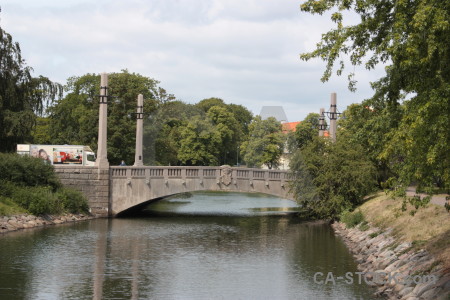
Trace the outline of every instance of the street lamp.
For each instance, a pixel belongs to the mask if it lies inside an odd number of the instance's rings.
[[[336,98],[336,93],[331,93],[331,100],[330,109],[327,113],[326,111],[327,116],[330,120],[330,134],[332,141],[336,141],[337,122],[336,122],[339,117],[341,113],[337,111]]]

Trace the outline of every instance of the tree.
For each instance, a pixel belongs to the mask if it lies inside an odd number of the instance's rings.
[[[207,112],[207,116],[212,123],[220,134],[221,138],[220,152],[219,154],[218,161],[222,164],[231,164],[236,161],[236,157],[231,155],[236,153],[240,136],[241,136],[240,127],[232,112],[228,111],[226,107],[218,106],[212,106]]]
[[[156,110],[152,112],[144,124],[144,163],[152,165],[180,165],[181,163],[178,159],[178,155],[180,147],[181,133],[182,129],[186,126],[191,119],[196,116],[205,116],[205,113],[194,105],[188,104],[181,101],[172,101],[159,104]]]
[[[315,136],[310,142],[296,151],[291,161],[290,166],[293,175],[293,179],[290,184],[292,193],[299,204],[309,212],[311,217],[330,219],[336,218],[342,212],[348,209],[352,209],[362,202],[364,196],[368,193],[372,191],[375,185],[375,169],[372,163],[367,159],[363,149],[357,144],[353,144],[349,143],[343,139],[338,139],[336,143],[332,143],[329,139],[321,137]]]
[[[38,117],[36,121],[36,124],[32,132],[32,137],[33,143],[38,144],[51,144],[51,138],[49,133],[50,129],[50,119],[47,117]]]
[[[169,97],[165,95],[158,95],[162,89],[158,89],[156,80],[134,73],[130,73],[125,69],[120,73],[113,73],[109,75],[108,93],[111,97],[108,101],[108,159],[111,164],[119,164],[121,160],[125,160],[127,164],[132,164],[134,160],[136,123],[134,115],[136,109],[138,93],[144,95],[144,115],[147,116],[156,109],[159,99]],[[98,96],[100,88],[100,74],[87,74],[80,77],[73,77],[69,78],[65,89],[68,94],[49,109],[50,115],[50,135],[54,144],[79,144],[88,145],[95,150],[97,149],[98,121],[98,111],[99,107]]]
[[[12,40],[12,36],[0,28],[0,151],[13,152],[17,144],[31,140],[31,133],[36,121],[36,117],[43,114],[47,105],[62,94],[62,89],[60,85],[49,80],[48,78],[41,76],[34,78],[31,75],[32,68],[26,65],[24,60],[21,55],[20,45]]]
[[[155,111],[149,116],[149,120],[145,124],[144,147],[144,157],[147,163],[165,165],[203,164],[209,161],[215,165],[220,164],[234,164],[236,161],[239,147],[243,140],[247,138],[245,131],[251,119],[251,113],[244,107],[240,105],[230,104],[225,104],[222,99],[214,98],[205,99],[194,105],[184,103],[180,101],[173,101],[165,103],[160,103]],[[208,122],[212,130],[220,133],[220,144],[217,150],[208,153],[216,153],[216,159],[200,159],[191,151],[187,147],[183,149],[183,153],[180,152],[181,148],[182,133],[187,134],[185,129],[194,117],[198,117]],[[187,144],[187,139],[183,141]],[[179,157],[183,158],[182,162]]]
[[[230,103],[232,104],[227,104],[227,109],[233,113],[234,117],[238,123],[237,136],[238,143],[240,144],[248,138],[249,132],[249,126],[253,118],[253,114],[245,107],[241,105],[234,104]]]
[[[320,115],[316,113],[309,113],[301,123],[297,124],[295,132],[293,134],[295,147],[302,148],[312,141],[314,137],[318,136],[319,130],[319,119]]]
[[[284,147],[285,137],[282,131],[282,125],[275,118],[271,117],[263,121],[260,116],[256,116],[253,120],[249,127],[249,139],[242,144],[241,149],[244,159],[248,166],[253,167],[259,167],[264,164],[270,169],[278,167],[280,158],[283,152]]]
[[[220,151],[220,147],[222,143],[221,134],[210,121],[199,116],[194,116],[189,122],[181,131],[180,149],[178,153],[178,158],[184,165],[196,165],[205,166],[218,165],[219,162],[217,158]]]
[[[307,60],[319,57],[328,63],[321,80],[325,81],[330,78],[334,65],[342,53],[348,55],[351,63],[356,66],[364,63],[365,67],[370,70],[380,63],[386,64],[386,75],[371,85],[375,91],[370,104],[376,106],[382,104],[395,115],[400,110],[404,110],[397,127],[391,128],[389,135],[390,139],[381,153],[381,157],[397,168],[400,183],[405,185],[413,181],[423,186],[433,186],[450,187],[450,158],[447,151],[450,147],[449,115],[450,105],[450,34],[450,2],[439,0],[393,1],[362,1],[308,0],[300,6],[303,11],[320,14],[335,9],[331,16],[337,27],[323,35],[315,50],[301,55],[302,59]],[[360,16],[360,21],[357,25],[344,26],[343,15],[344,10],[351,10]],[[349,88],[354,91],[355,85],[354,74],[349,73]],[[340,59],[337,75],[341,74],[344,68],[344,60]]]
[[[401,106],[396,110],[388,109],[386,105],[371,106],[369,101],[364,101],[360,104],[352,104],[343,112],[344,118],[339,121],[338,139],[343,140],[351,144],[355,144],[360,145],[365,152],[367,157],[377,169],[377,180],[380,185],[391,177],[397,175],[391,164],[393,161],[382,157],[383,152],[390,140],[391,132],[395,131],[397,127],[402,114]]]
[[[219,106],[226,107],[226,105],[224,101],[222,99],[213,97],[211,98],[204,99],[195,104],[195,106],[202,110],[206,113],[211,107],[215,106]]]

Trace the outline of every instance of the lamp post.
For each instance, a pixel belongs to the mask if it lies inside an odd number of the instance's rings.
[[[324,112],[324,108],[320,108],[319,125],[319,136],[324,136],[324,131],[326,130],[325,117]]]
[[[341,113],[337,112],[336,97],[336,93],[331,93],[330,107],[330,111],[326,113],[328,117],[330,120],[330,136],[333,142],[337,141],[336,140],[337,122],[337,120]]]
[[[101,73],[100,95],[99,119],[98,147],[97,154],[96,165],[100,168],[109,168],[109,163],[107,157],[107,114],[108,82],[108,73]]]
[[[143,166],[143,95],[139,94],[137,99],[136,120],[136,140],[135,159],[134,166]]]

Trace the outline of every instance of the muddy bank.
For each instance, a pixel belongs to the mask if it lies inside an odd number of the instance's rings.
[[[390,230],[383,231],[377,228],[370,228],[366,231],[362,231],[356,228],[348,228],[342,223],[334,223],[332,226],[337,234],[342,237],[344,241],[357,260],[358,264],[358,268],[362,274],[362,278],[368,283],[376,287],[376,295],[388,299],[398,299],[413,300],[432,299],[445,300],[450,299],[450,269],[445,269],[443,263],[435,259],[425,250],[414,250],[413,245],[407,242],[399,243],[390,234]]]
[[[60,224],[81,221],[95,218],[94,216],[82,214],[66,214],[58,216],[53,216],[49,215],[43,216],[37,216],[26,214],[21,215],[9,216],[0,216],[0,234],[18,230]]]

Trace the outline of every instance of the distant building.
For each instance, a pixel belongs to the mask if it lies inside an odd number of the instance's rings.
[[[270,117],[274,117],[278,121],[282,123],[282,129],[283,133],[287,134],[290,132],[296,132],[296,126],[302,122],[300,121],[292,122],[288,122],[285,112],[282,106],[263,106],[261,110],[260,117],[264,120]],[[289,164],[292,153],[290,153],[286,144],[282,155],[280,159],[280,163],[277,169],[285,170],[289,170]],[[329,131],[325,130],[323,137],[329,137]],[[264,164],[261,168],[268,169]]]
[[[273,117],[277,120],[282,123],[287,123],[288,121],[284,110],[282,106],[263,106],[260,113],[261,119],[264,120],[270,117]]]
[[[302,122],[298,121],[296,122],[291,122],[283,123],[282,126],[283,133],[287,134],[287,133],[291,132],[295,132],[296,130],[296,126]]]
[[[290,160],[292,153],[290,153],[286,143],[283,153],[280,158],[280,162],[279,169],[284,170],[289,170],[289,166]],[[295,132],[297,128],[296,129],[297,125],[301,123],[301,121],[298,121],[294,122],[287,122],[282,124],[282,130],[284,134],[288,134],[290,132]],[[329,137],[329,133],[326,129],[324,132],[324,137]]]

